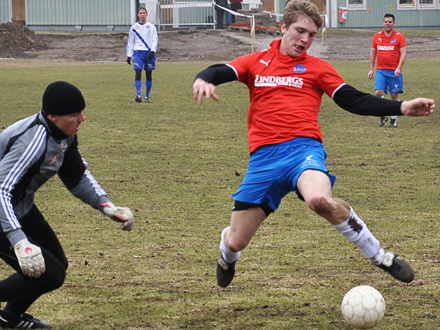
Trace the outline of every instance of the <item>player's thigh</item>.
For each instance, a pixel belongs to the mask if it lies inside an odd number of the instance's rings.
[[[320,198],[330,199],[332,198],[331,187],[332,189],[331,181],[328,174],[322,171],[318,170],[307,170],[302,173],[298,179],[297,183],[297,187],[298,191],[304,199],[308,205],[313,199]]]
[[[14,251],[12,247],[10,242],[4,233],[2,233],[4,232],[0,233],[0,258],[4,260],[11,267],[18,272],[21,270],[20,266],[18,262]]]
[[[388,80],[389,92],[394,94],[398,94],[403,93],[403,75],[402,73],[397,77],[389,77]]]
[[[34,205],[30,211],[24,217],[20,219],[22,229],[30,241],[40,247],[45,249],[49,252],[62,264],[67,268],[67,260],[65,253],[61,244],[56,234],[44,217],[35,205]]]
[[[381,90],[386,91],[387,89],[387,78],[384,74],[382,70],[377,70],[376,73],[375,79],[375,83],[374,90]]]
[[[133,66],[134,70],[142,70],[144,67],[144,60],[143,53],[140,51],[135,51],[133,55],[132,62],[133,62]]]
[[[145,61],[144,68],[145,71],[150,72],[156,69],[155,62],[155,58],[151,59],[148,59],[148,57]]]

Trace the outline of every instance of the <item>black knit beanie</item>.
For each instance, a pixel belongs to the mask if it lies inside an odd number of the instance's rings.
[[[84,98],[82,94],[79,89],[75,86],[67,82],[63,81],[57,81],[48,85],[43,95],[42,100],[42,109],[46,114],[57,115],[66,115],[76,113],[84,110],[86,106]]]

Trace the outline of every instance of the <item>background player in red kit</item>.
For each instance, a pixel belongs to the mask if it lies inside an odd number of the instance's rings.
[[[395,18],[393,14],[385,14],[383,23],[384,31],[379,32],[374,35],[372,43],[372,48],[370,52],[370,70],[367,77],[372,80],[375,62],[377,56],[377,66],[375,82],[375,96],[383,97],[389,89],[391,100],[399,100],[398,94],[403,92],[403,79],[402,68],[406,58],[406,40],[402,34],[394,30],[395,22]],[[382,115],[379,121],[379,126],[384,126],[389,117]],[[397,116],[391,116],[390,127],[397,127]]]
[[[235,201],[230,226],[222,230],[220,246],[221,254],[217,264],[217,283],[226,288],[234,278],[236,261],[267,216],[278,208],[282,198],[294,190],[310,209],[330,222],[335,229],[356,245],[373,264],[383,269],[400,281],[412,282],[414,274],[410,266],[391,252],[386,252],[364,222],[345,201],[332,197],[332,187],[335,177],[329,174],[325,162],[326,157],[320,127],[317,123],[322,94],[326,93],[341,107],[355,114],[376,116],[389,115],[426,116],[434,111],[435,105],[432,99],[420,98],[405,102],[386,100],[357,90],[347,84],[328,62],[306,54],[322,24],[317,7],[313,3],[294,0],[285,7],[281,29],[282,39],[273,41],[269,49],[240,57],[227,64],[220,64],[209,67],[198,74],[193,85],[193,98],[201,104],[204,97],[219,100],[215,92],[215,85],[237,80],[247,85],[250,92],[250,106],[248,116],[248,134],[250,157],[248,168],[243,182],[233,197]]]

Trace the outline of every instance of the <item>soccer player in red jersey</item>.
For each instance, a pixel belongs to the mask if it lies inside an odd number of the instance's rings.
[[[402,102],[384,99],[359,91],[345,83],[343,79],[327,61],[306,54],[322,23],[317,7],[313,3],[293,0],[285,8],[281,27],[282,39],[273,41],[269,49],[240,57],[227,64],[212,65],[198,74],[193,85],[193,99],[201,104],[204,97],[219,100],[215,92],[216,85],[237,80],[247,85],[250,92],[250,106],[248,116],[248,136],[250,156],[248,168],[243,182],[233,197],[235,201],[230,226],[222,230],[220,246],[221,255],[217,263],[217,282],[222,287],[227,287],[235,275],[235,265],[243,249],[247,247],[256,232],[268,215],[276,210],[284,196],[293,191],[303,200],[310,209],[331,223],[336,230],[356,245],[373,264],[383,269],[400,281],[411,282],[414,276],[413,270],[406,262],[391,252],[385,251],[364,222],[346,201],[332,197],[332,187],[335,177],[330,175],[325,163],[326,156],[320,127],[317,123],[322,94],[326,93],[342,108],[355,114],[376,116],[387,115],[426,116],[435,110],[434,100],[422,98]]]
[[[389,89],[391,100],[399,100],[398,94],[403,93],[403,79],[402,68],[406,58],[406,40],[402,34],[394,30],[395,22],[395,18],[393,14],[385,13],[383,23],[384,31],[379,32],[374,35],[372,43],[372,48],[370,54],[370,70],[367,78],[372,79],[375,62],[377,57],[377,63],[375,83],[375,95],[382,98]],[[397,127],[397,116],[393,115],[390,121],[390,127]],[[383,126],[388,119],[388,116],[381,116],[379,122],[379,126]]]

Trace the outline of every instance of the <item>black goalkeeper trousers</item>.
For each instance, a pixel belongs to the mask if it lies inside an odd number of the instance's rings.
[[[17,272],[0,282],[0,301],[7,303],[3,311],[8,313],[12,316],[19,316],[23,313],[43,294],[61,287],[65,279],[68,262],[62,247],[55,233],[36,206],[34,204],[29,213],[19,220],[23,231],[31,243],[40,247],[44,258],[46,270],[39,278],[33,278],[23,275],[16,256],[13,247],[3,232],[0,233],[0,258],[3,260]]]

